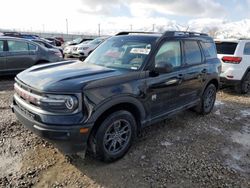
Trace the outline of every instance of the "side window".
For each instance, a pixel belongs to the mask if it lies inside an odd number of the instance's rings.
[[[4,48],[4,41],[0,41],[0,52],[3,52]]]
[[[245,44],[244,53],[244,55],[250,55],[250,42],[249,42]]]
[[[214,43],[210,42],[201,42],[201,45],[205,55],[206,59],[210,59],[217,58],[217,53],[216,48]]]
[[[28,51],[28,43],[20,41],[8,41],[8,43],[9,51],[12,52]]]
[[[200,48],[197,42],[195,41],[185,41],[184,43],[185,59],[186,64],[190,65],[197,64],[201,63],[202,59]]]
[[[180,67],[181,65],[181,49],[180,42],[178,41],[171,41],[169,42],[165,42],[160,48],[158,52],[155,57],[155,66],[162,64],[170,64],[174,67],[172,68]]]
[[[37,50],[37,46],[29,43],[28,46],[29,44],[29,51],[36,51]]]

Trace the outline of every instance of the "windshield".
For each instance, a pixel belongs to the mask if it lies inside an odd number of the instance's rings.
[[[146,58],[150,52],[151,48],[151,44],[149,43],[137,40],[132,40],[120,38],[113,38],[108,40],[98,47],[85,61],[86,63],[98,65],[107,67],[116,68],[128,69],[132,70],[136,70],[140,69]]]
[[[76,38],[78,39],[74,39],[73,42],[73,43],[77,43],[77,44],[81,42],[82,40],[82,38]]]
[[[97,45],[104,41],[104,39],[97,39],[99,38],[95,39],[89,42],[89,44],[96,45]]]

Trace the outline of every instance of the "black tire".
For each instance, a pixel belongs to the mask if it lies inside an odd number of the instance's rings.
[[[112,162],[124,156],[127,152],[131,146],[134,139],[135,139],[136,133],[136,123],[135,119],[131,113],[127,111],[122,110],[113,113],[108,116],[101,124],[95,135],[96,147],[96,156],[102,160],[103,161],[108,162]]]
[[[242,94],[247,94],[250,90],[250,72],[247,73],[247,74],[241,83],[241,84],[235,86],[235,89],[237,93]]]
[[[203,95],[202,95],[200,104],[194,108],[196,112],[200,113],[198,114],[206,115],[210,113],[213,109],[216,98],[216,94],[217,90],[215,85],[213,84],[209,84],[211,85],[208,85],[203,93]]]

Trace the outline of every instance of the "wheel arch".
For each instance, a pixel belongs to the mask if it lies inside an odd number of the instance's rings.
[[[145,119],[146,115],[146,114],[145,110],[143,106],[137,99],[130,97],[123,97],[116,100],[110,100],[108,101],[99,108],[98,109],[95,113],[92,114],[91,121],[95,122],[94,123],[92,128],[90,134],[91,135],[96,132],[100,125],[102,121],[104,121],[105,118],[112,113],[119,110],[125,110],[131,113],[134,117],[136,121],[137,125],[137,131],[140,130],[141,126],[141,121]]]

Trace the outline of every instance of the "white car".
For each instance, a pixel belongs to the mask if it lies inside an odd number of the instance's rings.
[[[73,53],[72,53],[74,57],[79,57],[77,58],[83,59],[85,58],[93,52],[103,41],[107,39],[107,37],[99,37],[91,41],[86,44],[81,44],[77,46],[73,49]]]
[[[220,58],[222,65],[222,71],[220,77],[220,78],[222,85],[233,86],[234,86],[237,92],[244,94],[248,93],[250,90],[250,39],[235,39],[227,40],[229,39],[225,40],[215,40],[218,56],[218,58]]]

